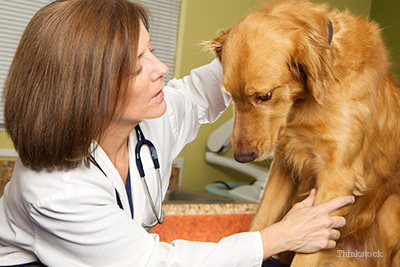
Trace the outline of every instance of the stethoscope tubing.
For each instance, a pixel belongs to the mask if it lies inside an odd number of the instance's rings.
[[[148,199],[154,215],[156,217],[156,221],[149,225],[142,225],[143,227],[150,228],[156,225],[158,223],[162,225],[165,214],[162,208],[162,202],[161,198],[162,190],[162,183],[160,171],[160,167],[156,150],[154,144],[150,141],[145,138],[143,132],[138,124],[135,128],[137,139],[137,144],[135,148],[135,155],[136,163],[138,170],[144,189],[146,196]],[[147,183],[140,154],[141,148],[146,145],[149,149],[156,173],[158,185],[158,192],[160,196],[159,205],[159,211],[158,213],[149,189]]]
[[[147,199],[148,199],[153,213],[156,219],[154,222],[148,225],[142,223],[142,227],[147,228],[151,228],[158,224],[162,224],[166,213],[162,209],[162,196],[161,198],[162,190],[162,182],[161,178],[160,167],[157,153],[155,147],[151,141],[145,139],[144,135],[139,125],[136,125],[135,129],[138,141],[135,150],[135,158],[137,167]],[[149,149],[156,173],[158,186],[158,192],[160,196],[159,203],[159,211],[157,212],[156,206],[151,195],[146,179],[140,154],[141,148],[146,145]],[[101,167],[91,154],[90,156],[90,161],[107,177],[108,177]],[[124,209],[118,192],[115,187],[117,202],[118,206],[123,210]]]

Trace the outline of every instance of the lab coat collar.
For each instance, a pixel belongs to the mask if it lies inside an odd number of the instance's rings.
[[[146,212],[147,208],[150,211],[144,191],[141,179],[136,167],[135,156],[135,146],[137,142],[137,138],[134,130],[129,136],[128,142],[129,152],[129,168],[131,183],[131,189],[134,215],[133,217],[136,222],[140,224],[150,219],[146,217],[152,217],[152,212]],[[94,142],[93,144],[96,148],[93,154],[95,159],[101,167],[116,189],[120,197],[126,215],[130,218],[132,218],[129,206],[129,202],[124,183],[119,173],[105,152],[98,143]],[[150,155],[148,149],[144,148],[142,152],[143,155],[142,160],[145,165],[152,164]],[[154,187],[152,179],[148,179],[147,181],[150,188]]]
[[[101,146],[94,142],[93,146],[97,148],[95,150],[92,154],[94,158],[98,163],[102,169],[106,174],[108,179],[112,182],[120,197],[125,214],[131,218],[131,213],[129,208],[129,204],[127,195],[123,181],[118,171],[112,163],[105,152],[101,147]]]

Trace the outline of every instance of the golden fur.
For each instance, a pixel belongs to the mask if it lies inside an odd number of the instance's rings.
[[[365,18],[354,16],[348,12],[329,11],[327,5],[316,5],[300,0],[285,0],[271,3],[254,12],[214,39],[207,42],[208,47],[215,52],[222,64],[224,75],[222,86],[233,98],[235,119],[232,140],[236,161],[245,162],[264,159],[274,150],[275,156],[263,197],[251,226],[251,230],[258,230],[281,220],[294,203],[305,197],[312,188],[317,188],[316,205],[339,196],[354,194],[357,201],[352,205],[338,210],[334,214],[346,216],[347,224],[341,231],[341,238],[336,249],[310,254],[296,254],[291,266],[400,266],[400,89],[391,72],[387,54],[378,25]],[[341,256],[338,252],[343,249],[372,252],[381,252],[382,257],[351,258]],[[333,37],[330,43],[329,23],[333,28]]]

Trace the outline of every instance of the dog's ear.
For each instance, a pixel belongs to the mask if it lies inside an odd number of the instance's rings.
[[[219,36],[215,38],[205,42],[204,43],[205,48],[210,51],[214,53],[220,61],[221,62],[222,62],[222,58],[223,46],[225,40],[231,29],[231,28],[227,30],[222,30],[218,31],[219,35]]]
[[[298,38],[295,42],[296,46],[290,60],[289,66],[293,74],[300,79],[305,81],[308,89],[311,94],[319,104],[323,103],[325,92],[328,88],[330,83],[336,80],[336,74],[334,69],[335,53],[332,47],[331,41],[332,35],[332,27],[329,20],[324,16],[322,16],[317,19],[311,19],[307,21],[302,21],[302,27],[297,31],[300,33]]]

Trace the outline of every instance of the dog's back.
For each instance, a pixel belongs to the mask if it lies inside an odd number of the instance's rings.
[[[294,97],[292,107],[287,118],[285,133],[277,143],[285,155],[281,164],[290,167],[293,171],[294,177],[299,183],[299,195],[304,194],[317,184],[318,173],[331,165],[336,168],[341,167],[345,169],[343,180],[352,180],[355,184],[347,185],[343,182],[342,186],[352,186],[352,194],[359,196],[353,207],[355,211],[348,216],[348,224],[357,225],[360,238],[364,231],[373,221],[376,213],[389,195],[400,194],[400,87],[390,70],[390,64],[379,26],[363,17],[356,17],[347,12],[325,12],[325,17],[332,22],[333,34],[329,49],[319,55],[321,69],[313,70],[312,64],[303,64],[301,59],[292,60],[297,63],[292,67],[300,80],[304,79],[306,86],[317,87],[321,92],[315,93],[319,98],[311,97],[308,89]],[[309,76],[313,72],[327,73],[316,82],[320,85],[309,84]],[[307,184],[306,180],[316,178]],[[341,171],[328,170],[334,172],[341,173]],[[288,4],[297,1],[287,1]],[[330,63],[329,67],[322,66]]]

